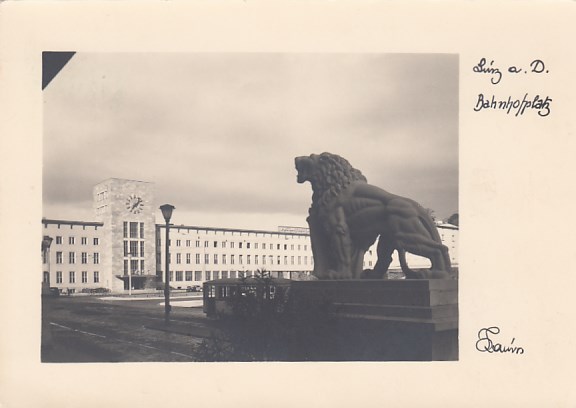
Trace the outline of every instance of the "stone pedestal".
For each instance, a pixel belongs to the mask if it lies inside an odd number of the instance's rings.
[[[337,356],[333,360],[362,361],[407,361],[458,360],[458,280],[338,280],[316,281],[294,281],[291,286],[294,299],[324,301],[330,304],[335,316],[337,338],[330,341],[336,341]]]

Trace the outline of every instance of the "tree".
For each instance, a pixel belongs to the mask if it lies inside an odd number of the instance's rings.
[[[448,223],[457,226],[459,226],[459,215],[458,213],[454,213],[445,221]]]

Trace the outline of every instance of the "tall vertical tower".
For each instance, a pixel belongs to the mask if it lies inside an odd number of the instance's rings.
[[[109,283],[108,287],[114,292],[121,292],[128,289],[130,281],[133,288],[138,289],[154,286],[156,277],[155,252],[155,217],[154,184],[149,182],[111,178],[96,185],[93,190],[93,200],[96,217],[98,221],[103,222],[102,253],[102,258],[103,269],[107,275],[105,278]]]

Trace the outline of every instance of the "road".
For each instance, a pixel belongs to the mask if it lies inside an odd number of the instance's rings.
[[[85,297],[43,297],[42,362],[122,362],[195,361],[193,347],[210,335],[213,330],[205,317],[201,307],[175,307],[179,305],[200,304],[201,297],[173,298],[171,302],[173,306],[169,323],[165,325],[163,299],[128,300],[121,298],[89,296]],[[189,302],[194,298],[197,302]]]

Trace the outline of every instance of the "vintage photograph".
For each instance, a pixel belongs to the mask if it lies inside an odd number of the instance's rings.
[[[325,53],[237,53],[69,52],[45,50],[42,55],[43,146],[42,189],[42,363],[140,362],[327,361],[458,361],[459,195],[459,54]]]

